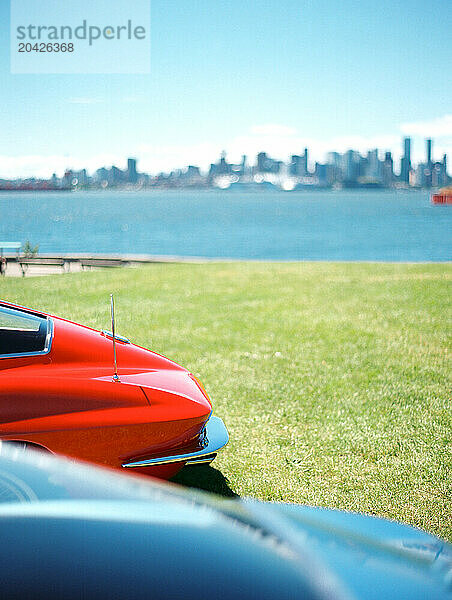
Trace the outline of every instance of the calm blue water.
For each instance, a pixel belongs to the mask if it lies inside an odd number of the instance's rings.
[[[146,192],[0,193],[0,240],[21,241],[29,240],[34,244],[39,244],[40,252],[63,253],[78,252],[177,255],[186,256],[300,260],[441,261],[452,260],[452,206],[431,206],[428,192],[360,191],[246,192],[230,191],[153,191]]]

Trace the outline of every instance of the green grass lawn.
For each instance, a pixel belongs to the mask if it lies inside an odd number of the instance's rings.
[[[210,394],[216,413],[224,419],[232,440],[212,465],[227,479],[223,486],[239,495],[347,509],[397,519],[452,540],[451,501],[451,330],[452,264],[218,263],[214,264],[158,264],[136,269],[122,269],[21,279],[2,279],[1,298],[44,310],[99,328],[109,327],[109,292],[115,292],[118,332],[181,363],[200,378]],[[177,480],[196,483],[196,477],[214,480],[213,471],[194,467],[191,475],[183,474]]]

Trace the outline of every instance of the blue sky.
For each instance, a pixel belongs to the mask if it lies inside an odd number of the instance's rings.
[[[433,136],[435,158],[448,151],[452,163],[452,47],[449,40],[452,29],[452,4],[449,0],[413,1],[381,0],[373,1],[233,0],[151,0],[151,71],[149,75],[11,75],[9,61],[9,1],[0,0],[0,109],[3,117],[0,132],[0,177],[35,174],[45,176],[68,167],[93,169],[114,163],[124,167],[127,156],[137,156],[141,169],[153,172],[195,164],[205,167],[224,148],[232,160],[262,150],[282,159],[309,146],[312,158],[323,159],[327,150],[343,151],[351,147],[363,151],[374,147],[400,154],[402,135],[413,135],[415,159],[424,157],[423,137]]]

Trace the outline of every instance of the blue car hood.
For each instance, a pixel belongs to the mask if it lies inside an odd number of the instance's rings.
[[[118,473],[36,452],[7,448],[5,443],[0,449],[0,574],[4,597],[25,597],[39,590],[39,596],[51,596],[56,589],[59,597],[134,598],[165,598],[178,597],[178,590],[184,590],[184,599],[204,597],[226,598],[257,597],[261,598],[352,599],[430,599],[451,597],[452,551],[450,544],[420,530],[388,520],[352,513],[297,505],[260,502],[246,499],[230,500],[164,483]]]

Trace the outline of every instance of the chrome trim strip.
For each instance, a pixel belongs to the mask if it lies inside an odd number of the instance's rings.
[[[43,318],[48,318],[50,315],[41,311],[38,311],[21,305],[17,305],[13,303],[7,302],[9,301],[0,300],[0,307],[3,307],[12,310],[20,311],[32,314],[32,315],[37,316]]]
[[[114,339],[121,342],[129,344],[130,340],[127,338],[116,333],[114,335]],[[113,339],[113,333],[110,331],[106,330],[102,330],[100,334],[106,337]]]
[[[29,357],[45,355],[50,352],[53,339],[54,327],[53,321],[50,317],[46,316],[45,317],[47,320],[47,331],[44,350],[40,351],[28,352],[18,353],[4,354],[0,354],[0,359],[5,358],[14,358]]]
[[[206,423],[201,436],[205,431],[204,446],[202,449],[192,452],[155,458],[147,459],[125,463],[122,466],[126,468],[143,467],[181,462],[185,462],[194,464],[201,462],[211,462],[214,457],[209,456],[214,454],[226,445],[229,440],[229,434],[223,422],[219,417],[211,416]]]
[[[204,457],[197,457],[187,460],[186,465],[205,464],[209,464],[216,458],[217,454],[215,452],[214,454],[208,455]]]

